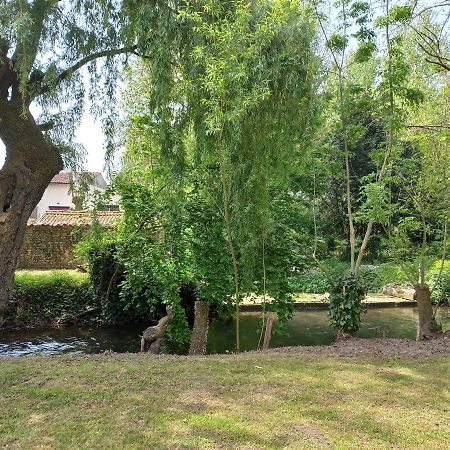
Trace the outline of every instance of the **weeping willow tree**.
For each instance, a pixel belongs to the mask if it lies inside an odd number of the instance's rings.
[[[304,149],[310,135],[315,91],[314,77],[317,61],[313,51],[315,30],[309,11],[296,2],[285,0],[227,1],[202,0],[173,3],[170,8],[159,8],[160,22],[170,24],[165,33],[151,36],[157,41],[155,53],[145,62],[146,74],[145,132],[152,135],[152,145],[156,145],[163,161],[171,166],[174,174],[187,172],[185,189],[196,199],[191,227],[196,272],[202,294],[212,296],[215,283],[223,287],[230,279],[233,289],[228,293],[236,307],[236,350],[240,350],[239,312],[242,295],[251,292],[269,293],[280,303],[288,304],[289,240],[276,213],[289,189],[289,177],[298,156]],[[216,269],[225,267],[223,274]]]
[[[73,1],[53,0],[1,0],[0,5],[0,138],[6,148],[6,161],[0,172],[0,309],[4,309],[10,295],[13,275],[27,220],[53,176],[64,167],[62,162],[81,158],[82,149],[73,142],[74,132],[79,124],[84,110],[85,99],[90,98],[93,115],[102,118],[104,130],[109,139],[108,151],[112,151],[113,109],[116,82],[119,78],[120,63],[129,54],[146,48],[149,41],[135,41],[131,27],[143,13],[138,1],[104,0],[100,1],[80,0]],[[146,2],[148,27],[153,24],[147,8],[156,7],[154,2]],[[89,81],[85,84],[82,73],[83,68],[87,69],[85,79]],[[39,117],[34,117],[31,110],[40,112]]]

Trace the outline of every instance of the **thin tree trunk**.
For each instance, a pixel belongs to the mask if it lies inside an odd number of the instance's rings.
[[[341,121],[343,137],[345,166],[346,172],[346,192],[347,210],[349,226],[349,236],[350,250],[351,264],[350,268],[351,272],[355,273],[356,235],[354,225],[353,212],[351,194],[350,156],[348,144],[347,131],[347,126],[344,102],[344,84],[341,68],[339,68],[339,95],[341,115]]]
[[[195,301],[194,325],[192,335],[190,348],[189,353],[191,355],[202,355],[206,353],[207,342],[209,321],[209,306],[208,302],[204,301]]]
[[[392,64],[391,43],[389,23],[387,20],[385,28],[386,38],[387,60],[388,79],[389,89],[389,109],[388,132],[386,149],[382,165],[377,177],[376,181],[378,184],[382,181],[389,164],[393,146],[394,118],[394,91],[392,79]],[[372,218],[368,223],[364,237],[359,250],[354,272],[357,276],[358,274],[371,237],[373,226],[375,222]],[[385,5],[385,12],[387,16],[389,13],[389,0],[386,0]]]
[[[439,333],[440,329],[434,317],[429,287],[425,284],[415,284],[415,294],[417,302],[418,314],[418,329],[417,340],[424,340],[429,339],[435,336]]]
[[[6,161],[0,172],[0,315],[6,308],[11,295],[14,272],[22,244],[27,222],[32,212],[41,198],[52,177],[60,171],[63,167],[61,156],[55,148],[47,142],[28,110],[24,108],[21,102],[14,103],[0,99],[0,137],[6,148]]]
[[[229,199],[229,188],[226,180],[224,163],[221,151],[219,150],[220,162],[220,171],[223,194],[224,210],[224,219],[229,250],[231,256],[233,269],[233,273],[235,292],[236,329],[236,350],[238,354],[240,351],[240,301],[239,278],[238,266],[236,252],[234,245],[231,223]],[[219,149],[221,145],[219,141]]]

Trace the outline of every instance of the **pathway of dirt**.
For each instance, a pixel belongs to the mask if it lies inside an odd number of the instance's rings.
[[[426,341],[415,341],[404,339],[397,339],[379,338],[371,339],[351,338],[342,340],[328,346],[308,346],[286,347],[268,350],[269,353],[295,354],[309,354],[324,355],[346,357],[361,357],[365,356],[378,357],[398,357],[419,358],[443,355],[450,355],[450,336]]]

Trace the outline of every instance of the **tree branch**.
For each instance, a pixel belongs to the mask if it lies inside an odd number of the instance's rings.
[[[421,31],[416,28],[412,26],[412,28],[420,38],[423,42],[417,42],[420,48],[425,54],[429,58],[425,58],[426,62],[439,66],[446,71],[450,71],[450,59],[444,56],[440,45],[440,41],[438,36],[429,27],[425,27],[425,31]]]
[[[137,48],[136,44],[132,46],[125,46],[120,48],[114,49],[104,50],[93,53],[81,59],[70,67],[64,70],[58,75],[57,80],[57,84],[71,77],[74,72],[75,72],[90,62],[103,57],[110,57],[126,53],[131,53],[135,54]],[[46,93],[50,90],[50,86],[47,83],[40,88],[35,96],[41,95]]]
[[[55,125],[54,121],[49,121],[41,124],[37,124],[37,125],[41,131],[45,132],[46,131],[50,131]]]

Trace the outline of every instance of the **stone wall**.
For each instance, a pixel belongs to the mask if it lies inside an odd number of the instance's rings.
[[[74,252],[74,247],[81,239],[86,232],[88,227],[64,225],[56,226],[33,224],[27,226],[24,241],[18,263],[18,269],[73,269],[82,263],[77,259]]]

